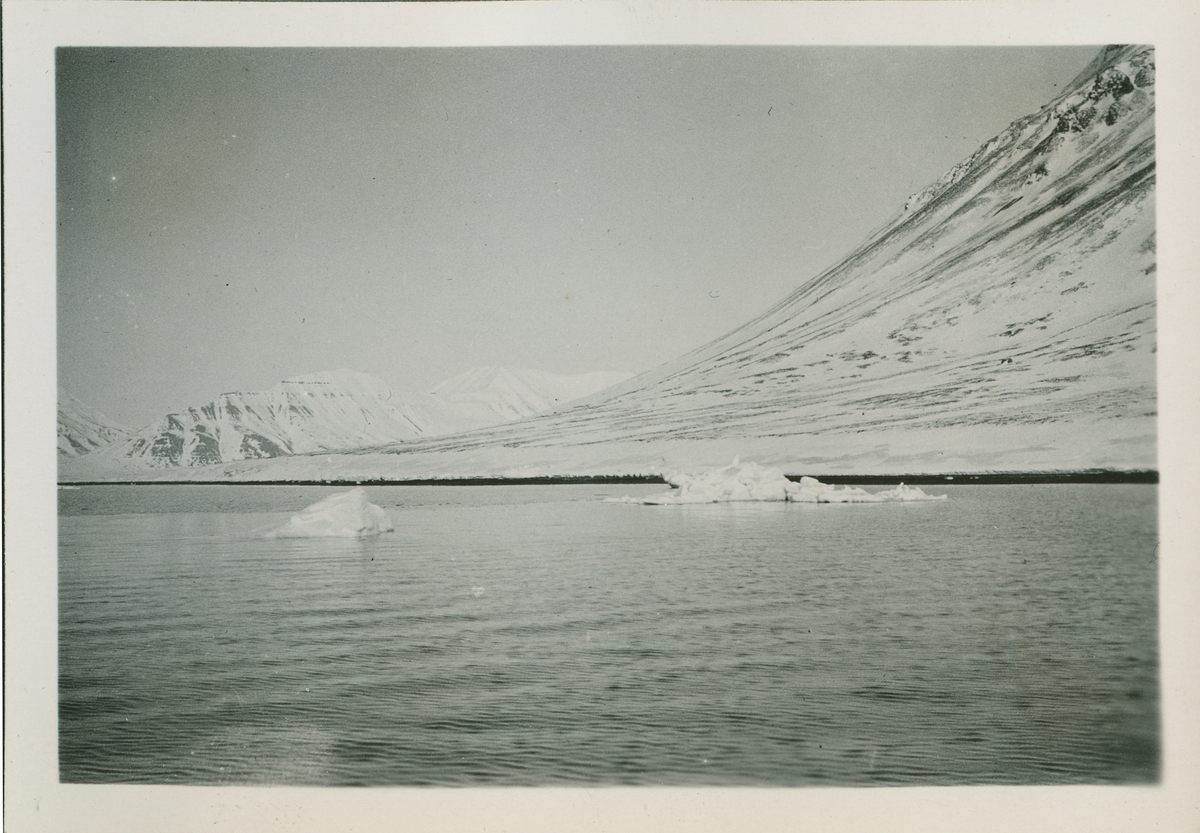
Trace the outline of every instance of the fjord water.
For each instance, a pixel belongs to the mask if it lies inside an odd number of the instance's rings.
[[[368,487],[369,499],[387,509],[397,531],[369,540],[263,538],[263,533],[335,489],[267,486],[95,486],[59,492],[59,756],[62,781],[213,784],[414,785],[669,784],[774,785],[1146,783],[1159,778],[1156,525],[1156,487],[1140,485],[950,486],[948,502],[866,505],[726,504],[648,507],[603,503],[601,497],[658,492],[662,486]]]

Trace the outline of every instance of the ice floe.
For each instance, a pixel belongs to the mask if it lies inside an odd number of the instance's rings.
[[[286,524],[269,533],[267,537],[284,538],[307,537],[367,537],[390,531],[394,528],[385,511],[380,507],[369,502],[362,487],[335,494],[313,504],[290,518]]]
[[[871,494],[860,488],[825,484],[811,477],[802,477],[798,483],[789,483],[788,487],[787,500],[794,502],[827,503],[869,503],[944,500],[946,495],[928,495],[919,488],[901,483],[894,488]]]
[[[812,477],[802,477],[799,482],[790,481],[779,468],[761,466],[753,462],[741,463],[736,457],[731,465],[710,470],[700,474],[675,473],[664,477],[673,491],[639,498],[625,497],[609,501],[614,502],[654,505],[752,501],[785,501],[809,503],[877,503],[899,501],[945,500],[945,495],[929,496],[919,488],[903,485],[877,493],[870,493],[860,488],[825,484]]]
[[[917,501],[940,500],[946,499],[947,495],[927,495],[920,488],[901,484],[889,490],[877,493],[875,495],[886,501]]]

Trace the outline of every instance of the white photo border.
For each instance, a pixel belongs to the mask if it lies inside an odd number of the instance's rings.
[[[1200,180],[1197,176],[1200,136],[1200,4],[1159,0],[1041,0],[961,2],[679,2],[667,0],[434,3],[336,3],[114,2],[110,0],[5,0],[3,7],[5,630],[5,823],[10,831],[335,831],[728,830],[1115,831],[1200,829],[1200,713],[1196,644],[1200,629],[1200,525],[1188,481],[1200,462],[1193,416],[1199,403],[1196,322],[1200,320]],[[715,788],[353,789],[270,787],[156,787],[59,784],[57,776],[55,350],[55,120],[54,48],[63,46],[432,46],[627,44],[798,45],[1032,45],[1146,43],[1156,46],[1159,376],[1160,645],[1164,759],[1161,785],[1136,787],[1004,787],[784,789]]]

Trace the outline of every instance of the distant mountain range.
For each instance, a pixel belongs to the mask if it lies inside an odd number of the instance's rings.
[[[58,418],[57,441],[59,455],[69,457],[79,456],[127,438],[130,430],[114,422],[59,388],[58,393]]]
[[[398,393],[381,380],[362,373],[344,370],[297,376],[264,391],[224,393],[211,403],[170,414],[135,433],[112,427],[65,392],[60,393],[59,419],[60,453],[76,455],[105,447],[88,462],[96,465],[126,463],[152,468],[195,467],[240,460],[268,458],[389,443],[473,429],[540,413],[628,378],[629,374],[600,372],[570,377],[539,371],[483,367],[453,377],[427,393]]]
[[[649,473],[726,464],[735,454],[797,474],[867,474],[1156,468],[1155,111],[1154,51],[1147,47],[1108,47],[1053,102],[1014,123],[929,187],[913,195],[895,216],[835,266],[811,278],[760,317],[666,365],[555,411],[488,428],[345,452],[232,463],[206,470],[206,477],[229,479],[395,478]]]

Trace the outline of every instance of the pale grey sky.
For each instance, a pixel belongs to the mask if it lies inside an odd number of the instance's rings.
[[[77,397],[133,428],[228,390],[260,390],[294,374],[346,367],[378,376],[402,390],[421,390],[473,366],[492,364],[569,373],[650,369],[738,326],[841,257],[921,189],[1011,122],[1048,102],[1087,64],[1099,47],[1008,48],[637,47],[385,49],[60,49],[58,55],[59,185],[58,306],[60,384]]]

